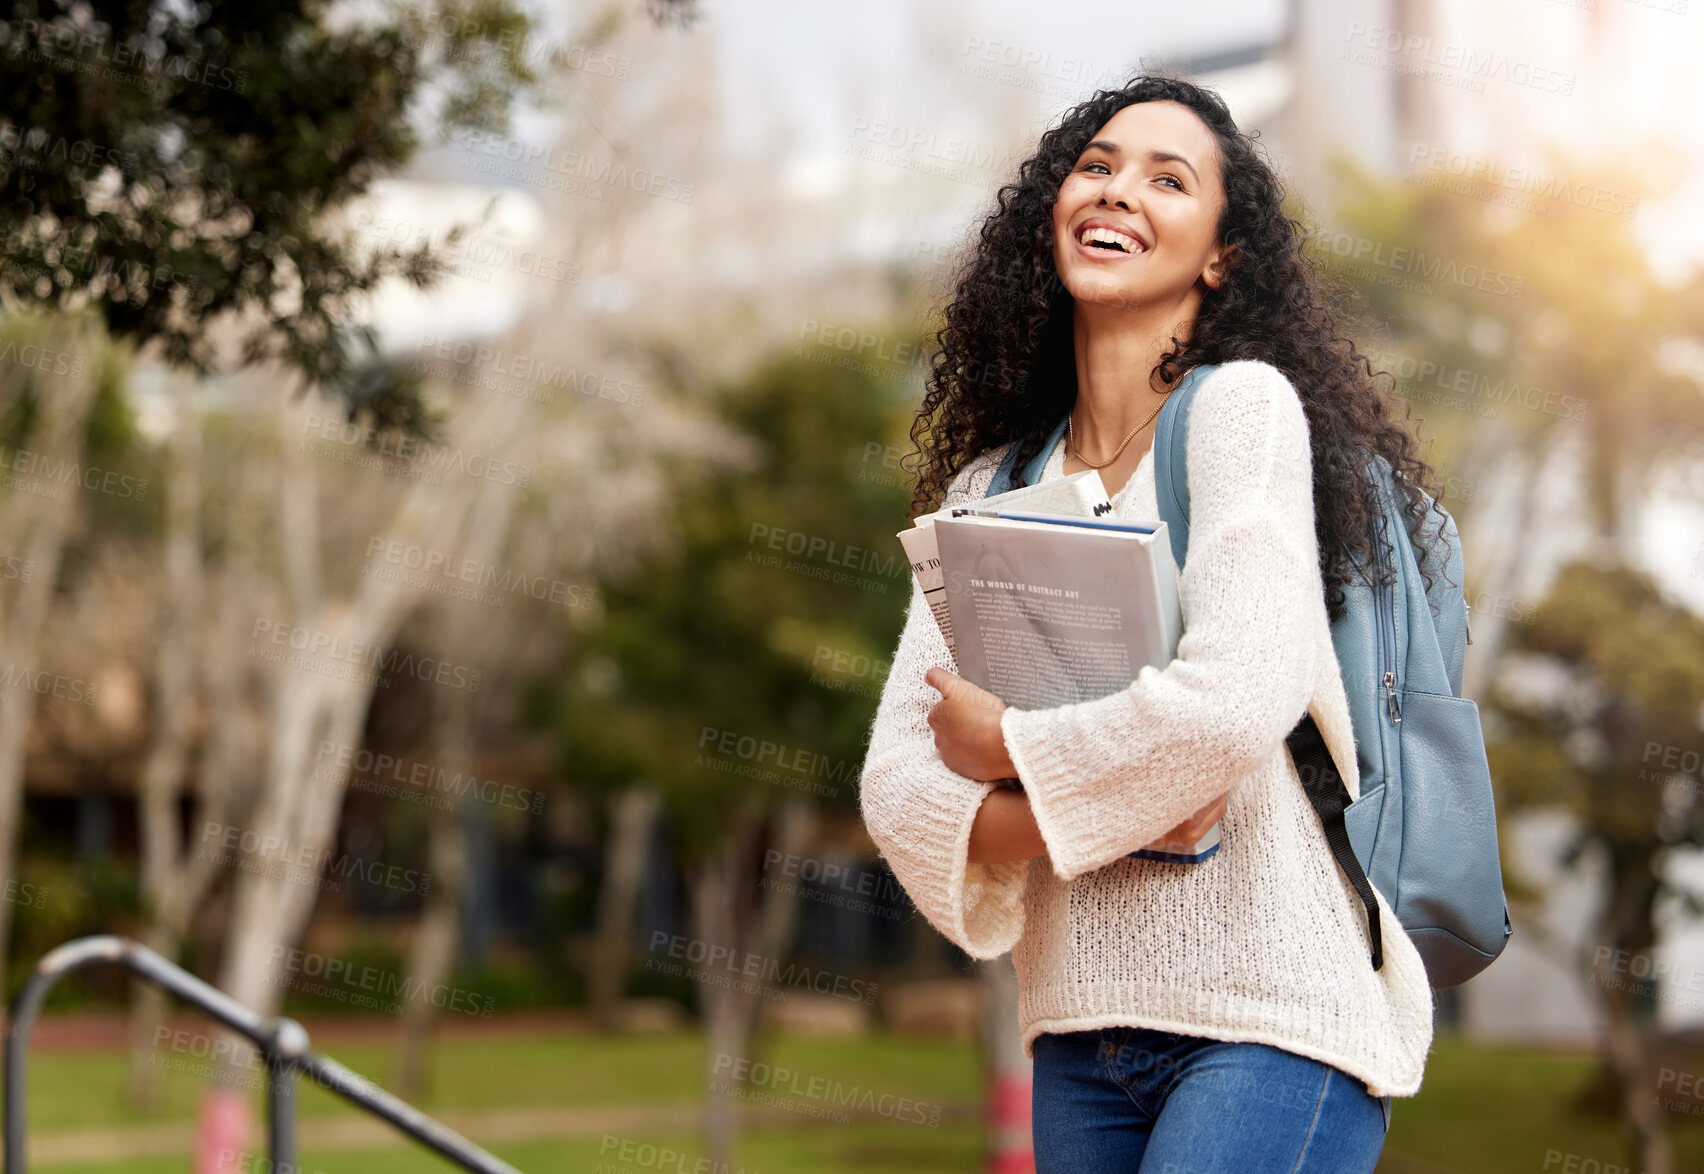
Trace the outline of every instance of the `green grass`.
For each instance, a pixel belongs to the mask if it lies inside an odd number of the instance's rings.
[[[615,1105],[692,1105],[700,1102],[707,1085],[705,1041],[700,1033],[612,1037],[564,1033],[537,1039],[451,1039],[440,1041],[434,1051],[429,1090],[417,1103],[429,1111]],[[775,1039],[750,1059],[785,1067],[808,1079],[815,1076],[930,1101],[972,1102],[980,1095],[976,1054],[965,1045],[875,1037],[852,1043],[803,1039]],[[128,1078],[126,1060],[115,1050],[35,1054],[29,1063],[31,1129],[50,1131],[192,1118],[207,1081],[195,1073],[162,1069],[160,1105],[147,1111],[130,1107],[123,1094]],[[392,1091],[394,1050],[386,1043],[322,1044],[318,1049]],[[306,1081],[300,1083],[300,1113],[305,1118],[357,1112],[341,1099]]]
[[[1598,1062],[1588,1053],[1529,1047],[1475,1045],[1442,1033],[1435,1040],[1419,1096],[1393,1100],[1392,1123],[1380,1169],[1387,1174],[1459,1171],[1463,1174],[1501,1174],[1505,1171],[1609,1171],[1624,1166],[1637,1170],[1615,1119],[1584,1109],[1583,1094],[1594,1082]],[[1704,1170],[1704,1117],[1670,1116],[1676,1171]],[[1704,1075],[1704,1062],[1689,1069]],[[1704,1099],[1691,1102],[1704,1114]]]
[[[1386,1174],[1494,1174],[1565,1169],[1603,1169],[1628,1164],[1617,1122],[1583,1107],[1596,1062],[1584,1053],[1535,1048],[1474,1045],[1445,1034],[1436,1039],[1421,1095],[1393,1102],[1393,1123],[1380,1170]],[[802,1174],[879,1171],[897,1174],[978,1170],[982,1131],[975,1110],[982,1086],[973,1047],[876,1036],[860,1041],[771,1040],[760,1059],[798,1074],[797,1089],[817,1077],[945,1107],[938,1125],[860,1117],[848,1124],[770,1108],[742,1129],[733,1173]],[[665,1168],[691,1170],[704,1152],[693,1123],[705,1090],[706,1042],[697,1032],[609,1039],[561,1032],[532,1038],[444,1039],[435,1051],[428,1111],[461,1113],[526,1107],[574,1110],[654,1109],[666,1114],[647,1124],[643,1115],[609,1131],[625,1139],[666,1148],[684,1156]],[[37,1135],[191,1120],[206,1082],[190,1073],[164,1072],[162,1104],[148,1113],[126,1107],[124,1059],[117,1051],[38,1053],[31,1062],[31,1123]],[[356,1112],[322,1090],[303,1084],[300,1165],[305,1174],[397,1174],[452,1169],[404,1142],[380,1149],[324,1151],[314,1147],[315,1122]],[[488,1147],[524,1171],[644,1171],[610,1150],[594,1112],[591,1133]],[[326,1053],[388,1084],[393,1070],[388,1043],[323,1044]],[[40,1166],[63,1174],[182,1174],[184,1156],[113,1163]],[[1677,1170],[1704,1169],[1704,1117],[1672,1117]]]

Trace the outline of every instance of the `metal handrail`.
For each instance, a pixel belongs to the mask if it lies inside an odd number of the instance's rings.
[[[25,1125],[25,1061],[31,1028],[49,991],[64,975],[97,963],[118,964],[181,999],[248,1040],[260,1051],[268,1073],[268,1118],[270,1170],[295,1170],[295,1076],[303,1072],[330,1090],[465,1169],[482,1174],[522,1174],[518,1170],[339,1063],[309,1050],[307,1031],[290,1018],[267,1019],[138,942],[114,935],[81,938],[61,945],[44,956],[21,991],[8,1024],[4,1050],[4,1174],[26,1174]]]

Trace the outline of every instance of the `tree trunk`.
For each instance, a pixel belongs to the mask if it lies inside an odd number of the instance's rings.
[[[633,918],[660,806],[660,796],[654,789],[636,784],[619,793],[612,804],[611,830],[606,849],[598,907],[596,934],[588,967],[589,1004],[597,1030],[608,1033],[619,1028],[618,1011],[630,970],[633,947]]]
[[[1479,597],[1523,599],[1522,592],[1532,580],[1531,557],[1537,529],[1533,524],[1541,480],[1550,473],[1555,446],[1544,442],[1537,451],[1521,450],[1508,454],[1508,467],[1512,467],[1514,512],[1504,532],[1488,539],[1475,532],[1474,552],[1486,557],[1474,570],[1474,579],[1480,586]],[[1463,666],[1463,696],[1481,698],[1495,675],[1506,639],[1509,619],[1496,608],[1473,607],[1474,595],[1468,594],[1469,624],[1473,641]]]
[[[433,806],[429,818],[428,870],[433,881],[412,947],[408,972],[418,983],[419,996],[405,1004],[401,1017],[398,1068],[398,1095],[413,1102],[424,1091],[428,1038],[436,1018],[434,1005],[425,994],[451,978],[458,948],[460,911],[465,894],[468,860],[458,795],[443,807]],[[465,691],[455,690],[439,697],[434,707],[439,723],[435,738],[439,766],[452,774],[471,770],[473,762],[473,700]]]
[[[148,912],[150,921],[142,933],[144,942],[167,958],[175,955],[188,937],[195,910],[219,873],[219,853],[208,849],[202,828],[231,826],[241,799],[252,790],[255,753],[261,741],[255,734],[244,659],[231,654],[246,640],[257,595],[253,543],[265,528],[254,515],[252,495],[245,491],[246,472],[225,496],[224,563],[210,593],[216,601],[200,670],[202,703],[208,714],[197,773],[195,817],[190,836],[171,862],[158,900]],[[168,1005],[165,995],[151,984],[136,987],[131,1023],[132,1097],[152,1100],[154,1069],[150,1064],[155,1026],[163,1022]],[[226,1128],[239,1128],[246,1110],[235,1104],[244,1095],[228,1089],[216,1095],[207,1111]],[[213,1143],[206,1148],[214,1155],[227,1146]]]
[[[323,740],[334,745],[353,745],[364,724],[371,687],[323,679],[306,671],[291,674],[278,683],[278,699],[273,710],[272,745],[261,799],[248,829],[261,843],[285,845],[284,851],[293,859],[322,860],[333,846],[335,822],[347,778],[346,772],[333,766],[316,773],[312,768],[311,748]],[[238,875],[221,985],[230,996],[268,1016],[276,1013],[283,997],[273,971],[279,949],[298,940],[314,905],[318,888],[263,857],[254,865],[276,870],[270,875],[246,871]],[[346,641],[355,639],[345,625],[330,628]]]
[[[1661,1097],[1650,1078],[1648,1035],[1633,1022],[1625,999],[1604,999],[1608,1033],[1607,1046],[1610,1062],[1620,1088],[1622,1109],[1628,1129],[1630,1149],[1636,1157],[1640,1174],[1674,1174],[1673,1150]]]
[[[429,871],[433,881],[412,948],[408,973],[416,980],[422,996],[407,1003],[401,1017],[398,1062],[400,1095],[412,1101],[424,1090],[429,1038],[438,1010],[425,994],[451,979],[460,943],[460,919],[466,900],[469,869],[466,825],[468,813],[460,810],[460,791],[447,809],[433,805],[429,820]],[[475,772],[475,696],[460,689],[439,692],[433,707],[438,719],[435,754],[440,767],[451,774]],[[479,565],[494,565],[504,550],[514,507],[514,494],[502,486],[487,485],[482,491],[471,521],[465,556]],[[484,624],[468,602],[446,602],[436,609],[443,655],[464,659],[480,646]],[[486,652],[496,651],[485,641]]]
[[[145,916],[149,918],[148,945],[175,962],[178,933],[168,930],[161,915],[181,874],[180,811],[183,781],[195,733],[196,660],[203,591],[200,510],[201,429],[194,385],[182,384],[168,451],[165,554],[168,603],[156,632],[155,691],[153,707],[155,737],[143,765],[139,785],[141,877]],[[149,1062],[153,1031],[165,1012],[165,998],[152,984],[136,981],[132,983],[130,1098],[140,1108],[154,1104],[159,1068]]]
[[[158,1100],[158,1066],[152,1062],[157,1046],[154,1036],[158,1028],[165,1023],[171,1005],[163,989],[151,983],[134,980],[131,984],[131,1004],[129,1022],[130,1068],[128,1094],[132,1105],[145,1109],[154,1107]],[[174,962],[181,942],[166,933],[164,925],[156,919],[141,935],[142,944]]]
[[[347,747],[358,743],[376,683],[366,664],[353,680],[279,665],[275,675],[270,740],[259,800],[249,828],[262,843],[284,844],[302,859],[321,859],[332,846],[348,776],[347,768],[329,762],[314,770],[314,750],[323,741]],[[420,591],[376,576],[364,576],[352,602],[324,600],[318,567],[317,487],[311,464],[289,439],[294,430],[281,420],[281,557],[291,601],[292,622],[338,647],[390,648]],[[227,937],[221,984],[226,993],[266,1014],[275,1013],[282,996],[271,970],[279,951],[299,939],[315,904],[315,887],[292,881],[280,868],[272,873],[243,871],[237,878],[231,930]],[[517,492],[496,482],[449,476],[440,484],[412,482],[383,538],[408,547],[458,551],[470,544],[475,495]],[[474,453],[502,452],[525,426],[525,413],[467,412],[458,420],[454,443]]]
[[[204,850],[207,828],[231,826],[244,803],[252,794],[259,776],[258,761],[264,738],[259,728],[261,707],[253,701],[253,665],[249,659],[232,654],[245,645],[253,619],[254,602],[261,592],[253,543],[265,532],[251,497],[236,491],[229,496],[223,564],[214,583],[215,605],[201,673],[206,720],[197,775],[195,824],[161,911],[162,920],[181,940],[188,935],[195,910],[221,871],[218,852]]]
[[[739,932],[735,896],[758,838],[758,815],[750,805],[742,805],[731,816],[718,852],[703,865],[693,897],[694,936],[706,945],[707,954],[719,946],[731,952],[743,935]],[[707,1066],[712,1076],[707,1092],[704,1120],[704,1145],[711,1169],[728,1169],[737,1129],[737,1111],[734,1101],[715,1079],[719,1056],[740,1056],[746,1033],[741,1028],[737,992],[702,982],[700,988],[706,1031]]]
[[[695,932],[714,956],[742,958],[755,954],[766,965],[772,960],[778,964],[789,949],[796,924],[798,904],[795,896],[765,886],[750,935],[741,931],[738,896],[755,889],[754,865],[761,829],[758,813],[747,804],[733,814],[721,850],[704,868],[694,904]],[[757,983],[738,989],[707,983],[702,986],[707,1034],[707,1088],[704,1128],[705,1155],[711,1169],[729,1169],[737,1130],[737,1112],[733,1097],[716,1073],[729,1067],[723,1057],[747,1058],[751,1055],[758,1003]],[[818,817],[812,801],[797,797],[785,800],[778,816],[774,847],[784,854],[802,854],[814,836]]]
[[[1630,1152],[1643,1174],[1674,1174],[1673,1151],[1660,1094],[1655,1085],[1651,1041],[1657,1030],[1654,1022],[1641,1027],[1635,1014],[1640,981],[1618,972],[1602,960],[1595,960],[1595,987],[1606,1024],[1605,1059],[1618,1087]],[[1609,844],[1609,878],[1611,888],[1596,939],[1629,956],[1650,958],[1656,939],[1653,913],[1660,886],[1650,851]]]
[[[6,494],[4,530],[30,567],[30,577],[17,581],[10,606],[0,610],[0,664],[9,675],[39,672],[36,658],[58,576],[62,548],[78,514],[80,481],[56,482],[52,496],[18,493]],[[29,447],[43,469],[58,469],[79,462],[87,420],[96,396],[102,333],[88,316],[55,315],[45,320],[45,346],[84,360],[65,376],[29,371],[39,390]],[[36,693],[30,682],[0,691],[0,878],[15,878],[28,732],[34,717]],[[0,976],[6,975],[13,904],[0,900]]]

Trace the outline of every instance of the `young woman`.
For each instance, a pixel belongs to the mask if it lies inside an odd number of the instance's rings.
[[[913,437],[924,457],[915,509],[978,499],[1014,444],[1022,469],[1067,412],[1069,429],[1048,458],[1042,481],[1097,467],[1120,518],[1158,518],[1150,448],[1158,407],[1193,366],[1217,364],[1197,391],[1187,435],[1192,542],[1179,584],[1184,630],[1175,661],[1098,700],[1039,711],[1016,710],[956,675],[942,635],[916,589],[873,726],[860,797],[868,830],[918,908],[947,937],[978,959],[1014,952],[1025,1050],[1034,1058],[1034,1141],[1039,1172],[1372,1171],[1389,1125],[1390,1098],[1417,1092],[1432,1036],[1432,998],[1422,961],[1404,933],[1386,934],[1383,968],[1372,970],[1365,912],[1334,861],[1283,740],[1305,711],[1312,713],[1352,795],[1359,794],[1347,697],[1329,631],[1346,581],[1371,559],[1370,519],[1359,476],[1368,451],[1383,455],[1401,475],[1412,530],[1437,479],[1371,382],[1371,368],[1327,313],[1274,175],[1216,95],[1180,80],[1142,77],[1073,108],[1003,190],[955,287]],[[1222,815],[1220,851],[1200,865],[1130,858],[1132,850],[1162,839],[1189,840]]]

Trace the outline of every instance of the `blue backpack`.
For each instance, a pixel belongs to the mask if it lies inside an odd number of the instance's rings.
[[[1430,983],[1435,989],[1459,985],[1487,967],[1501,953],[1512,930],[1502,883],[1491,778],[1476,703],[1460,696],[1462,667],[1468,634],[1461,551],[1453,519],[1429,510],[1421,524],[1421,542],[1444,545],[1443,573],[1426,589],[1411,541],[1393,542],[1396,574],[1392,585],[1370,587],[1356,578],[1345,584],[1345,612],[1330,629],[1351,711],[1361,794],[1353,803],[1312,717],[1306,712],[1286,740],[1300,780],[1320,818],[1335,859],[1359,894],[1367,913],[1374,970],[1382,968],[1382,926],[1370,882],[1385,898],[1424,961]],[[1152,452],[1158,503],[1179,569],[1185,563],[1189,534],[1189,496],[1186,468],[1188,414],[1193,395],[1217,365],[1191,369],[1158,414]],[[1370,479],[1381,506],[1373,548],[1375,579],[1382,579],[1390,554],[1382,540],[1387,533],[1407,534],[1390,465],[1375,453]],[[1023,485],[1035,484],[1066,426],[1063,417],[1024,471]],[[1015,443],[989,486],[989,496],[1014,487]]]

